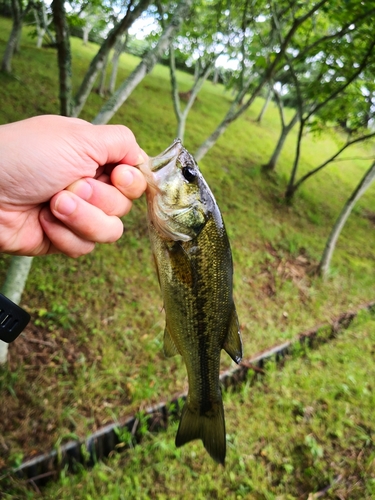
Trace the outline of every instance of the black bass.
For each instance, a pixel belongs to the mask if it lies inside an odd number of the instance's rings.
[[[187,368],[189,390],[176,437],[176,447],[200,437],[211,458],[224,465],[226,451],[225,419],[219,380],[221,349],[225,350],[237,364],[242,360],[242,344],[236,310],[232,295],[233,277],[233,267],[230,247],[220,210],[192,155],[176,140],[171,146],[158,156],[139,166],[148,183],[147,192],[149,232],[165,309],[166,321],[164,336],[164,351],[166,356],[181,355]]]

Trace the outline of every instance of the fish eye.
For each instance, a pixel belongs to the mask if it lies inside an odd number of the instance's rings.
[[[197,176],[196,171],[189,167],[185,167],[183,168],[182,169],[182,174],[186,181],[190,183],[194,182]]]

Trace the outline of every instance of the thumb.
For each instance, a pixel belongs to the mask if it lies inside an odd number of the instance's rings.
[[[130,129],[122,125],[92,125],[92,134],[90,139],[95,157],[93,158],[100,165],[124,163],[134,166],[145,161],[145,156],[137,142],[134,135]]]

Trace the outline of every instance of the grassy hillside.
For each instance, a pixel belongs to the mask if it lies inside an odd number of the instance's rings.
[[[166,360],[162,353],[164,318],[148,241],[143,199],[124,220],[125,234],[118,243],[100,246],[90,255],[74,261],[59,255],[35,259],[22,303],[30,311],[33,321],[23,336],[10,347],[10,370],[0,373],[0,467],[49,449],[73,436],[82,436],[186,387],[185,370],[179,357]],[[343,231],[333,261],[331,279],[324,283],[310,273],[319,260],[331,227],[343,204],[369,164],[368,160],[337,162],[312,179],[297,194],[293,206],[285,206],[282,195],[291,168],[296,134],[291,134],[273,178],[262,177],[260,166],[268,160],[280,131],[277,110],[271,105],[261,126],[254,121],[262,105],[260,98],[246,114],[231,127],[199,165],[215,195],[225,219],[235,259],[235,295],[247,357],[339,313],[374,298],[374,227],[368,216],[374,213],[374,186],[359,203]],[[311,463],[297,453],[290,466],[279,465],[287,476],[282,483],[278,471],[274,479],[274,466],[259,466],[268,460],[261,454],[264,440],[273,446],[276,454],[294,452],[287,447],[289,431],[291,437],[299,433],[294,419],[283,421],[283,412],[275,413],[278,401],[281,409],[293,401],[296,380],[272,372],[266,396],[247,387],[251,404],[241,404],[238,394],[226,395],[227,429],[233,443],[229,450],[227,472],[214,468],[197,443],[176,452],[170,443],[175,429],[171,429],[166,437],[150,438],[150,444],[128,460],[136,462],[131,474],[138,488],[145,488],[150,498],[158,498],[143,481],[146,469],[150,473],[147,479],[159,477],[162,485],[159,498],[173,498],[179,494],[174,489],[170,494],[165,469],[174,471],[178,483],[182,475],[194,478],[202,472],[216,481],[223,475],[226,479],[223,497],[245,496],[252,491],[263,491],[253,498],[275,498],[281,494],[280,484],[290,483],[290,496],[280,498],[297,498],[299,494],[319,489],[319,481],[308,482],[304,474],[298,485],[295,470],[310,470],[313,476],[325,471],[322,481],[340,474],[329,466],[329,453],[326,458],[317,455]],[[14,75],[0,75],[0,124],[43,113],[58,113],[56,55],[53,49],[36,49],[25,29],[20,53],[14,58]],[[171,105],[168,68],[159,66],[146,78],[111,121],[125,124],[134,131],[141,145],[151,155],[157,154],[173,141],[177,128]],[[206,82],[188,119],[185,145],[192,153],[213,129],[229,107],[231,95],[220,86]],[[335,151],[342,138],[332,132],[304,139],[300,174],[318,164]],[[74,85],[77,87],[97,47],[94,45],[83,46],[79,39],[72,39]],[[109,484],[113,482],[105,468],[86,475],[83,498],[121,498],[109,489],[104,494],[95,493],[96,482]],[[372,317],[346,338],[346,367],[351,364],[351,345],[371,337]],[[294,371],[307,377],[305,386],[301,388],[301,400],[315,400],[314,390],[307,383],[310,375],[306,375],[305,360],[293,360]],[[99,110],[104,100],[93,92],[81,116],[90,121]],[[129,55],[122,55],[119,79],[124,80],[139,60]],[[322,376],[331,377],[330,368],[312,356],[311,369]],[[9,21],[0,18],[0,54],[2,54],[10,27]],[[339,343],[327,348],[333,364],[340,366],[342,355]],[[357,446],[357,431],[342,434],[342,448]],[[193,487],[193,495],[208,498],[204,479]],[[372,152],[363,148],[351,149],[349,157],[366,157]],[[179,73],[182,91],[191,88],[191,76]],[[0,256],[0,281],[5,277],[9,256]],[[353,393],[349,407],[363,405],[361,393]],[[121,485],[123,463],[114,462],[113,470]],[[320,431],[314,428],[314,438],[318,442],[322,431],[333,448],[324,423]],[[259,407],[263,427],[256,432],[255,409]],[[243,489],[236,483],[249,476],[254,485]],[[329,419],[335,419],[335,403],[328,405]],[[371,349],[363,350],[364,363],[370,363]],[[286,390],[277,396],[277,376]],[[223,354],[223,368],[230,365],[229,357]],[[66,493],[51,493],[51,498],[70,496]],[[365,384],[365,374],[361,372],[358,383]],[[69,479],[62,479],[62,489],[69,486]],[[311,449],[316,445],[310,440],[306,446]],[[337,410],[343,419],[346,409]],[[341,376],[337,367],[337,385]]]

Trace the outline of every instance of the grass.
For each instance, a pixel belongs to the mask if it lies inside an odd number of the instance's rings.
[[[0,372],[2,404],[0,411],[0,465],[9,466],[70,439],[72,434],[83,437],[105,424],[186,388],[186,374],[180,358],[164,359],[162,352],[164,323],[159,292],[147,238],[144,200],[139,200],[124,221],[124,237],[116,244],[99,246],[92,254],[74,261],[59,255],[35,259],[22,302],[32,315],[32,324],[10,348],[10,369]],[[201,163],[201,168],[221,207],[231,241],[235,265],[235,296],[243,334],[246,357],[350,308],[374,297],[374,228],[366,214],[373,213],[374,186],[369,189],[346,224],[333,259],[330,280],[323,282],[309,273],[319,259],[331,227],[342,206],[368,165],[369,161],[344,161],[333,164],[306,183],[297,193],[293,206],[285,206],[283,195],[293,159],[296,131],[288,138],[275,175],[265,179],[260,166],[268,160],[277,139],[279,121],[276,108],[271,104],[260,126],[254,121],[263,103],[260,98],[239,121],[235,121]],[[283,373],[272,369],[266,381],[250,382],[239,393],[226,394],[227,427],[230,446],[226,473],[212,465],[198,443],[176,451],[172,443],[176,427],[160,437],[149,436],[149,443],[124,456],[79,476],[80,487],[73,486],[75,480],[63,475],[57,490],[45,493],[52,498],[68,498],[72,487],[76,498],[121,498],[120,491],[132,491],[135,498],[178,498],[181,478],[191,482],[192,497],[239,497],[254,494],[256,498],[295,498],[320,489],[355,466],[343,452],[342,469],[328,466],[335,439],[324,436],[323,457],[316,456],[316,469],[308,450],[319,456],[322,437],[307,425],[303,429],[288,413],[297,389],[304,406],[317,387],[304,374],[299,385],[287,366]],[[43,113],[58,113],[56,55],[53,49],[36,49],[24,30],[21,52],[14,59],[14,76],[0,75],[0,124]],[[111,122],[124,123],[134,131],[142,147],[151,155],[159,154],[174,138],[176,127],[169,90],[169,69],[157,65],[116,114]],[[193,153],[224,115],[230,103],[230,94],[220,86],[206,82],[188,118],[185,145]],[[332,132],[304,138],[300,175],[329,157],[342,139]],[[355,361],[355,349],[370,336],[374,318],[369,318],[348,336],[345,366],[336,373],[338,381]],[[79,39],[72,39],[74,86],[78,85],[97,47],[91,43],[85,47]],[[345,446],[354,457],[362,442],[356,429],[337,447],[338,457]],[[104,101],[95,93],[91,95],[81,117],[92,120]],[[125,53],[121,58],[119,81],[126,77],[139,60]],[[328,393],[332,367],[316,361],[310,368],[325,379]],[[346,419],[346,407],[329,403],[326,419]],[[325,349],[333,364],[340,363],[343,348],[339,342]],[[0,18],[0,53],[4,46],[10,27],[9,21]],[[291,363],[297,373],[305,374],[312,354]],[[360,147],[350,150],[350,157],[370,156],[368,148]],[[178,73],[182,91],[191,87],[191,76]],[[0,280],[4,279],[10,256],[0,257]],[[351,398],[362,411],[363,395],[354,391]],[[363,349],[363,363],[370,368],[371,349]],[[121,469],[130,462],[131,473],[125,477]],[[369,381],[360,369],[359,385]],[[223,367],[229,366],[231,360],[223,353]],[[290,448],[294,438],[300,446],[296,452]],[[370,488],[371,480],[362,480],[361,488]],[[311,467],[314,480],[302,472]],[[362,458],[371,466],[371,455]]]
[[[120,454],[116,453],[110,459],[88,471],[83,469],[75,476],[63,472],[58,483],[50,486],[44,494],[44,498],[75,499],[173,499],[177,498],[196,499],[217,498],[269,500],[283,499],[320,498],[319,493],[325,492],[324,498],[371,499],[375,494],[375,467],[373,410],[375,402],[373,352],[375,337],[375,318],[373,314],[362,312],[346,332],[332,342],[312,351],[304,348],[290,356],[282,370],[270,362],[264,375],[250,375],[241,388],[225,393],[225,403],[228,429],[228,458],[225,470],[208,459],[200,443],[193,443],[187,447],[176,449],[173,442],[178,423],[172,424],[167,431],[157,434],[146,432],[141,444]],[[15,483],[12,495],[23,494],[24,490]]]

